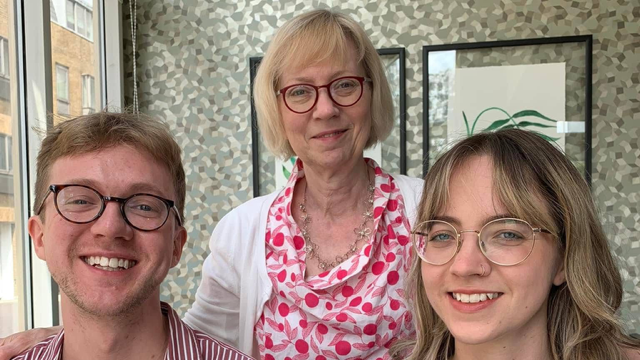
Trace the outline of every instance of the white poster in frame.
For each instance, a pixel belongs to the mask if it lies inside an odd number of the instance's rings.
[[[453,79],[453,91],[449,99],[447,136],[450,141],[459,139],[475,133],[499,127],[518,127],[538,132],[546,136],[564,149],[564,132],[558,132],[558,123],[565,123],[565,62],[559,63],[456,68]]]

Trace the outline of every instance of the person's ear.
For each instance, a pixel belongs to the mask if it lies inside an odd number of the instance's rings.
[[[178,226],[178,227],[174,235],[173,244],[172,260],[171,267],[175,266],[179,263],[183,249],[187,239],[187,234],[186,229],[182,226]]]
[[[553,283],[555,286],[559,286],[565,283],[566,279],[565,274],[565,270],[564,261],[560,258],[560,263],[557,269],[553,279]]]
[[[44,236],[44,225],[39,215],[35,215],[30,217],[28,221],[28,230],[29,234],[32,239],[34,246],[34,250],[37,256],[42,260],[46,260],[46,256]]]

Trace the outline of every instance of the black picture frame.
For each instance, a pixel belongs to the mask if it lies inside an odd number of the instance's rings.
[[[399,73],[397,86],[391,89],[398,89],[398,103],[397,114],[398,118],[399,158],[399,172],[402,174],[407,174],[406,150],[406,63],[405,48],[384,48],[376,50],[381,57],[389,56],[398,58],[399,66]],[[253,85],[257,70],[263,57],[249,57],[250,74],[251,114],[252,166],[253,172],[252,176],[253,182],[253,190],[254,198],[262,195],[260,190],[261,178],[260,158],[261,150],[261,141],[257,121],[257,117],[253,99]]]
[[[446,51],[469,51],[490,49],[496,52],[505,51],[505,48],[517,48],[538,46],[539,48],[531,51],[542,51],[540,46],[549,45],[558,45],[576,43],[584,47],[584,90],[584,102],[582,107],[584,114],[584,139],[583,143],[584,157],[584,177],[591,184],[592,135],[592,35],[581,35],[577,36],[556,37],[500,41],[433,45],[423,47],[423,115],[423,177],[428,172],[430,159],[434,155],[431,148],[430,133],[430,67],[429,58],[432,53]],[[484,66],[497,66],[493,64]]]

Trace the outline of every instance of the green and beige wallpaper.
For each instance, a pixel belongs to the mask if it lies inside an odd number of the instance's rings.
[[[422,171],[423,92],[422,85],[422,47],[426,45],[580,35],[593,34],[592,185],[614,253],[620,265],[625,292],[620,313],[629,332],[640,333],[640,215],[638,209],[640,198],[640,94],[640,2],[636,0],[561,1],[557,0],[464,0],[296,1],[176,0],[172,1],[136,0],[137,34],[136,54],[138,90],[141,111],[160,118],[168,123],[184,151],[183,158],[187,175],[186,219],[189,239],[179,267],[171,271],[162,288],[162,297],[183,314],[190,306],[201,277],[201,265],[208,252],[208,239],[218,220],[236,206],[252,197],[252,174],[249,57],[262,55],[276,29],[293,16],[315,8],[329,8],[349,15],[360,22],[377,48],[402,47],[406,48],[406,71],[407,165],[409,175],[420,176]],[[130,34],[129,0],[123,2],[124,15],[126,84],[130,103],[132,91],[132,44]]]

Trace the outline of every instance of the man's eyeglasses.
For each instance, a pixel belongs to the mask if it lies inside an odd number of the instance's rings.
[[[102,195],[93,188],[83,185],[67,184],[69,185],[50,185],[49,190],[35,215],[39,215],[49,194],[53,193],[56,210],[67,221],[78,224],[86,224],[99,218],[103,214],[107,201],[113,201],[119,203],[121,213],[126,223],[136,229],[143,231],[151,231],[156,230],[163,226],[168,218],[171,209],[175,211],[179,226],[183,224],[174,201],[150,194],[135,194],[126,198],[122,198]]]
[[[288,109],[295,113],[302,114],[311,110],[317,103],[319,96],[319,90],[322,88],[327,88],[330,99],[337,105],[344,107],[348,107],[357,103],[362,96],[363,92],[364,82],[371,82],[371,78],[351,76],[338,78],[325,85],[317,86],[310,84],[296,84],[285,87],[276,92],[276,96],[283,95],[284,102]]]
[[[475,233],[478,237],[478,245],[481,251],[489,261],[498,265],[507,266],[516,265],[526,260],[532,252],[535,244],[536,234],[541,232],[550,233],[547,229],[535,228],[523,220],[512,218],[503,218],[488,222],[479,230],[468,230],[458,231],[454,226],[447,222],[439,220],[426,221],[418,225],[412,232],[412,241],[420,258],[427,263],[434,265],[443,265],[450,261],[459,251],[462,243],[461,235],[466,232]]]

